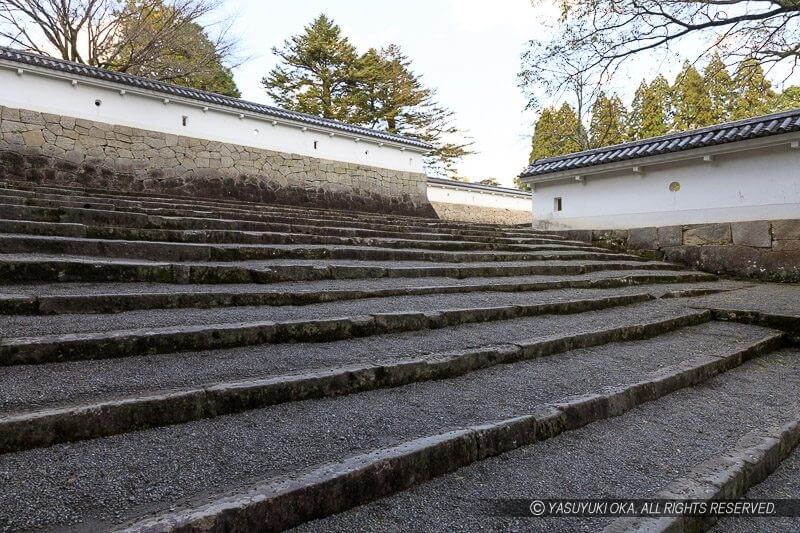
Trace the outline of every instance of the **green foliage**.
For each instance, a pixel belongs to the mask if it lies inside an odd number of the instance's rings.
[[[800,108],[800,86],[790,86],[776,96],[759,63],[749,58],[740,64],[735,75],[731,76],[720,56],[714,53],[701,74],[686,61],[672,86],[661,74],[648,84],[644,79],[637,89],[629,111],[616,96],[609,97],[603,92],[599,93],[592,106],[589,131],[589,141],[592,148],[612,145],[631,140],[643,139],[785,110]],[[557,110],[553,107],[544,108],[534,128],[530,163],[537,159],[581,151],[586,147],[582,144],[583,128],[575,113],[567,103]],[[519,188],[529,189],[521,180],[514,180]]]
[[[708,90],[711,103],[711,123],[715,124],[729,121],[733,115],[737,100],[736,88],[724,62],[718,52],[715,52],[703,72],[703,79]]]
[[[470,144],[454,124],[454,113],[437,103],[434,90],[425,86],[420,77],[412,71],[411,63],[398,46],[391,44],[380,50],[372,48],[361,55],[342,33],[340,27],[324,15],[320,15],[298,35],[285,41],[283,48],[273,50],[281,61],[262,82],[271,98],[279,105],[288,109],[414,137],[432,144],[435,152],[427,160],[429,166],[435,173],[454,175],[456,161],[469,153]]]
[[[758,62],[752,59],[747,59],[739,64],[734,77],[734,83],[737,96],[731,119],[736,120],[766,114],[772,111],[775,101],[775,95],[770,82],[766,79],[762,68]]]
[[[582,149],[580,141],[582,127],[575,111],[568,103],[564,103],[560,108],[551,107],[544,110],[536,124],[532,141],[532,148],[530,156],[531,162],[538,159],[566,154],[578,151]]]
[[[628,117],[628,140],[634,140],[659,136],[668,133],[671,113],[671,103],[670,99],[671,91],[668,81],[660,74],[649,85],[643,80],[636,92]]]
[[[273,69],[262,81],[269,95],[275,103],[288,109],[332,119],[347,121],[352,121],[358,55],[354,46],[342,35],[341,28],[323,14],[319,16],[310,24],[304,28],[304,33],[296,35],[285,41],[282,48],[273,48],[281,63]]]
[[[627,111],[623,103],[617,95],[608,96],[604,93],[600,93],[596,99],[592,107],[589,135],[589,142],[591,148],[618,144],[627,140],[626,124],[627,118]]]
[[[711,97],[705,80],[694,67],[685,61],[682,69],[676,78],[672,91],[674,111],[674,119],[673,128],[677,131],[683,131],[707,126],[714,123]]]

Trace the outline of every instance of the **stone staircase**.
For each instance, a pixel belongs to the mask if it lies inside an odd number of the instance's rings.
[[[536,518],[497,513],[497,499],[564,497],[740,497],[776,484],[781,497],[800,497],[797,444],[800,439],[800,289],[732,281],[522,227],[458,223],[429,219],[36,184],[12,180],[0,184],[0,510],[0,530],[263,531],[293,528],[318,531],[527,530],[546,531],[708,529],[713,523],[686,519]],[[800,518],[729,522],[731,527],[781,530],[800,526]]]

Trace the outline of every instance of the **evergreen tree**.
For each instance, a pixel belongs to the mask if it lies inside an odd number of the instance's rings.
[[[735,120],[748,118],[769,113],[773,109],[775,96],[770,83],[765,77],[763,70],[759,63],[753,59],[746,59],[740,63],[734,77],[734,84],[737,95],[737,99],[731,119]]]
[[[534,132],[532,138],[532,147],[529,159],[530,164],[539,159],[577,152],[584,148],[581,140],[585,135],[584,129],[575,111],[568,103],[564,103],[560,108],[548,107],[542,111],[534,127]],[[518,188],[529,191],[530,187],[516,177],[514,181]]]
[[[592,107],[589,135],[589,143],[592,148],[612,145],[624,142],[628,138],[625,125],[627,120],[627,111],[624,105],[617,95],[608,96],[601,92],[596,99]]]
[[[719,54],[716,51],[705,68],[703,74],[705,84],[708,89],[711,102],[711,113],[712,123],[721,123],[731,120],[738,100],[733,80]]]
[[[304,28],[304,32],[285,41],[282,48],[272,48],[281,62],[261,81],[275,103],[288,109],[328,118],[347,121],[352,119],[355,81],[358,55],[355,48],[341,32],[341,28],[323,14],[318,17],[309,25]]]
[[[455,163],[469,153],[470,144],[454,124],[454,113],[438,104],[435,98],[435,90],[424,86],[421,79],[411,68],[411,62],[396,45],[389,45],[381,50],[371,49],[362,55],[357,64],[355,74],[355,86],[351,99],[353,110],[352,122],[398,134],[412,136],[430,143],[434,146],[434,154],[428,158],[428,167],[440,174],[453,175],[455,171]]]
[[[672,92],[674,111],[673,129],[677,131],[685,131],[710,125],[714,123],[711,98],[704,79],[694,67],[685,61],[682,69],[676,79]]]
[[[643,80],[636,92],[629,115],[628,126],[628,140],[635,140],[663,135],[669,132],[670,112],[670,89],[669,84],[663,76],[659,74],[649,85]]]
[[[530,157],[530,163],[537,159],[573,153],[581,150],[582,146],[580,142],[582,127],[574,110],[568,103],[564,103],[560,108],[550,107],[543,110],[535,126]]]
[[[543,110],[534,127],[534,132],[532,138],[532,143],[531,152],[529,158],[529,163],[541,158],[557,155],[558,149],[558,145],[555,118],[557,111],[554,107],[548,107]]]

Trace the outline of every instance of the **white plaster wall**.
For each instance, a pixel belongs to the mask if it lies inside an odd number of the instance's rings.
[[[582,183],[571,179],[535,184],[533,199],[534,224],[538,226],[584,229],[620,229],[637,227],[753,220],[771,220],[800,218],[800,150],[790,148],[788,144],[717,156],[713,162],[704,162],[701,158],[646,167],[641,174],[627,171],[587,176]],[[562,212],[554,212],[554,197],[562,197]],[[668,189],[672,181],[680,182],[680,190],[674,193]]]
[[[163,102],[165,96],[157,93],[147,94],[134,94],[139,90],[121,86],[106,86],[82,79],[74,87],[67,78],[52,77],[28,68],[23,68],[23,74],[18,76],[16,64],[0,62],[0,105],[39,111],[162,132],[237,144],[271,150],[408,172],[423,173],[423,154],[411,146],[404,150],[390,145],[378,146],[380,140],[364,137],[358,142],[337,132],[333,138],[325,131],[302,131],[301,126],[277,124],[273,126],[269,117],[262,118],[247,116],[240,120],[239,111],[216,109],[202,102],[180,101],[170,96],[168,105]],[[183,116],[187,116],[187,126],[182,125]],[[121,95],[119,89],[126,89],[126,95]],[[99,98],[101,106],[94,105]],[[211,107],[204,112],[203,105]]]
[[[477,190],[461,189],[455,189],[428,182],[428,200],[432,202],[438,202],[508,209],[526,211],[530,211],[531,207],[531,201],[530,197],[498,193],[485,192]]]

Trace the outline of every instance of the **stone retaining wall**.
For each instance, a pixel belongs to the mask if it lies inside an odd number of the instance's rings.
[[[119,190],[183,194],[271,203],[301,205],[424,216],[436,216],[427,198],[427,184],[425,175],[315,158],[184,136],[180,136],[45,113],[0,106],[0,179],[23,179],[38,182]]]
[[[666,260],[681,263],[695,269],[722,274],[771,281],[800,282],[800,218],[790,220],[756,221],[694,225],[637,228],[628,230],[568,230],[564,232],[568,236],[606,246],[653,254]]]
[[[529,210],[522,211],[511,209],[438,202],[432,202],[430,203],[440,219],[465,222],[472,222],[510,225],[531,223],[532,215]]]

